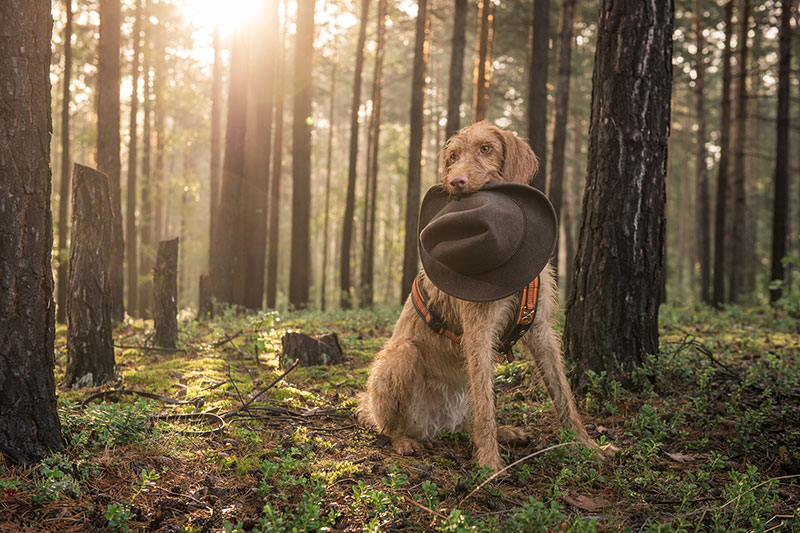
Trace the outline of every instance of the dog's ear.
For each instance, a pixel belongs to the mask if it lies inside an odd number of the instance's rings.
[[[504,149],[504,159],[502,173],[506,180],[512,182],[526,184],[530,184],[538,172],[539,166],[538,158],[528,144],[510,131],[504,130],[500,130],[501,137]]]

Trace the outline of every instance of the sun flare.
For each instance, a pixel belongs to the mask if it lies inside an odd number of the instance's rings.
[[[262,6],[264,0],[183,0],[180,9],[185,19],[191,24],[199,29],[212,29],[217,26],[223,36],[229,35],[252,19]]]

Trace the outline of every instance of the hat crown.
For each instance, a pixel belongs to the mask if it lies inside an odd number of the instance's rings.
[[[526,225],[526,219],[524,211],[512,198],[504,196],[496,197],[488,197],[484,195],[471,195],[461,198],[453,197],[435,217],[423,229],[420,236],[421,244],[431,257],[452,269],[463,274],[474,275],[491,271],[503,265],[516,254],[523,242]]]

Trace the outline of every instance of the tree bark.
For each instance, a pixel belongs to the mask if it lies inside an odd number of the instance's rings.
[[[297,15],[296,51],[294,83],[296,88],[294,99],[293,128],[293,144],[292,148],[293,162],[292,225],[291,234],[291,255],[289,303],[297,309],[305,309],[309,301],[310,273],[310,204],[311,194],[310,185],[311,163],[312,95],[312,68],[315,0],[299,0]]]
[[[711,243],[710,198],[708,176],[706,165],[706,125],[703,94],[706,89],[705,84],[705,56],[704,51],[705,41],[703,35],[704,24],[703,19],[703,11],[700,0],[695,0],[695,70],[697,74],[695,82],[695,112],[697,124],[695,175],[696,179],[697,213],[696,224],[699,264],[700,262],[700,300],[707,304],[711,304]]]
[[[403,268],[401,291],[401,304],[410,292],[412,283],[418,272],[417,226],[420,201],[421,173],[421,163],[424,125],[423,120],[426,68],[427,60],[426,51],[427,25],[427,0],[418,0],[418,11],[416,25],[410,118],[409,164],[408,170],[405,221],[405,234]]]
[[[382,107],[383,67],[385,52],[387,5],[387,0],[378,0],[378,10],[376,48],[372,96],[372,112],[370,124],[371,151],[367,170],[368,196],[369,200],[365,218],[366,235],[364,241],[364,252],[362,270],[362,306],[371,307],[374,302],[374,265],[375,243],[375,227],[377,192],[377,181],[379,165],[380,138]]]
[[[160,241],[157,253],[156,265],[154,271],[154,346],[166,348],[175,348],[177,341],[177,297],[179,237]]]
[[[114,320],[121,321],[124,317],[123,288],[123,264],[124,250],[122,222],[120,177],[121,172],[120,149],[120,42],[121,8],[119,0],[100,0],[99,5],[100,23],[98,53],[97,126],[97,155],[98,169],[108,176],[110,185],[112,226],[111,243],[111,313]]]
[[[783,293],[781,282],[785,280],[785,272],[782,260],[787,254],[789,184],[788,180],[789,134],[789,100],[791,60],[791,30],[790,23],[792,8],[792,0],[782,0],[779,41],[779,60],[776,138],[776,156],[773,182],[774,186],[772,232],[770,302],[774,304],[780,299]]]
[[[748,52],[747,39],[751,7],[750,0],[743,0],[740,16],[740,27],[737,39],[737,60],[738,72],[736,90],[736,118],[733,175],[733,204],[732,208],[733,230],[731,237],[731,245],[730,300],[735,303],[741,302],[745,294],[746,251],[744,235],[746,231],[747,209],[745,193],[745,145],[747,138],[747,87],[746,89]]]
[[[72,57],[72,25],[73,11],[72,0],[65,0],[66,20],[64,31],[64,72],[62,102],[61,144],[62,148],[61,161],[61,173],[58,230],[57,309],[57,321],[62,324],[66,322],[67,277],[68,253],[68,212],[70,193],[70,169],[71,165],[70,148],[70,111],[71,93],[70,88]]]
[[[547,89],[549,38],[549,18],[550,0],[533,0],[531,25],[532,35],[529,71],[528,113],[528,131],[529,143],[539,160],[539,179],[534,186],[544,191],[547,183]]]
[[[139,290],[139,316],[145,318],[150,315],[152,304],[151,299],[152,295],[151,274],[154,256],[153,243],[153,222],[152,218],[153,204],[153,195],[151,189],[153,183],[151,162],[152,150],[152,143],[151,60],[152,51],[151,42],[153,30],[150,20],[149,0],[144,0],[143,55],[143,149],[141,165],[142,182],[140,187],[141,195],[139,223],[140,238],[139,261],[139,272],[143,277]]]
[[[128,289],[128,297],[127,306],[130,315],[138,311],[138,264],[136,230],[137,168],[137,126],[139,95],[138,91],[139,69],[139,62],[141,43],[142,0],[137,0],[133,36],[132,91],[130,118],[128,172],[126,222],[126,249]]]
[[[369,0],[362,0],[360,25],[356,52],[350,122],[350,137],[348,177],[342,235],[340,259],[340,305],[344,310],[352,307],[353,296],[351,292],[351,246],[353,234],[353,220],[355,216],[355,192],[357,172],[359,132],[359,118],[358,114],[360,106],[362,75],[364,59],[364,46],[366,38],[366,27],[369,11]]]
[[[567,133],[567,122],[571,69],[571,50],[576,0],[564,0],[562,5],[557,84],[555,95],[555,112],[551,176],[549,190],[549,197],[559,219],[562,207],[565,149]],[[556,274],[558,274],[558,247],[552,261]]]
[[[474,120],[476,122],[486,119],[488,113],[489,91],[491,79],[491,51],[493,39],[493,5],[491,0],[479,0],[478,48],[476,58],[474,73],[474,85],[473,98]]]
[[[730,151],[731,117],[731,58],[732,54],[731,49],[733,0],[729,0],[725,6],[725,41],[723,55],[721,110],[720,146],[720,159],[718,165],[715,216],[714,245],[714,268],[712,304],[717,307],[727,301],[725,287],[726,248],[725,244],[727,203],[729,185],[728,180],[728,160]]]
[[[592,94],[592,103],[587,184],[576,264],[576,279],[566,316],[565,349],[576,366],[573,382],[579,390],[586,384],[586,371],[607,372],[609,377],[630,384],[628,373],[636,365],[644,363],[647,354],[658,354],[658,308],[663,269],[665,217],[665,184],[672,70],[673,3],[632,3],[623,8],[611,0],[601,0]]]
[[[29,466],[39,460],[50,450],[64,451],[55,397],[54,362],[55,323],[51,258],[53,236],[50,206],[51,176],[49,165],[50,149],[50,49],[52,22],[49,0],[9,0],[4,6],[0,24],[0,100],[3,104],[3,125],[0,132],[0,275],[0,452],[9,462]]]
[[[467,0],[455,0],[454,11],[453,33],[452,38],[450,67],[448,85],[448,100],[447,123],[445,136],[447,140],[460,129],[460,108],[462,101],[464,64],[466,41]]]
[[[277,290],[280,210],[281,180],[283,157],[283,120],[285,100],[285,83],[284,78],[286,50],[287,20],[284,16],[279,39],[279,47],[276,71],[276,90],[274,118],[274,132],[272,148],[272,170],[269,215],[269,243],[267,271],[267,309],[276,309]]]
[[[83,387],[99,385],[114,378],[115,368],[114,350],[112,340],[112,271],[111,256],[113,245],[111,240],[113,220],[110,202],[111,190],[109,179],[103,173],[76,163],[73,178],[72,239],[70,253],[69,290],[67,305],[67,365],[63,385]]]

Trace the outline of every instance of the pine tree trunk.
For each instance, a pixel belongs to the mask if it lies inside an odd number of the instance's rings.
[[[361,89],[364,58],[364,46],[366,38],[366,27],[369,10],[369,0],[362,0],[359,34],[356,50],[356,57],[353,82],[353,88],[350,121],[350,138],[348,176],[340,257],[340,304],[343,309],[348,309],[352,307],[351,280],[351,246],[353,234],[353,220],[355,216],[355,192],[357,172],[359,129],[358,113],[360,106]]]
[[[411,101],[410,122],[409,159],[407,185],[405,223],[405,236],[402,283],[401,288],[401,304],[410,292],[412,283],[418,272],[417,225],[420,202],[421,172],[421,165],[424,124],[423,120],[426,68],[427,58],[425,52],[425,43],[427,35],[427,0],[418,0],[418,14],[417,14]]]
[[[276,309],[278,266],[280,207],[281,181],[283,150],[283,123],[285,91],[285,85],[284,76],[285,68],[287,24],[286,17],[284,17],[279,39],[279,46],[276,73],[276,90],[274,118],[274,132],[272,148],[272,170],[269,215],[269,236],[267,292],[267,309]]]
[[[747,39],[751,7],[751,0],[742,0],[742,7],[740,15],[740,29],[737,39],[737,61],[738,71],[736,91],[736,114],[734,158],[732,181],[733,189],[733,204],[732,208],[733,230],[731,237],[732,247],[730,281],[730,298],[733,303],[740,302],[746,294],[744,285],[746,268],[746,255],[745,238],[747,215],[747,209],[745,193],[745,146],[747,139],[747,87],[746,89],[748,52]]]
[[[70,109],[71,95],[70,88],[72,57],[72,49],[71,45],[73,9],[72,0],[65,0],[66,20],[64,31],[64,72],[62,101],[61,148],[62,146],[60,194],[58,228],[57,311],[57,321],[62,324],[66,322],[67,277],[68,253],[68,212],[70,193],[70,172],[71,168],[70,145]]]
[[[210,156],[209,235],[209,266],[213,262],[213,258],[216,253],[215,246],[216,246],[215,233],[218,223],[218,214],[220,199],[221,165],[220,148],[221,144],[220,125],[222,102],[222,73],[221,40],[219,26],[215,26],[213,36],[214,57],[212,83],[212,93],[210,147],[211,152]]]
[[[375,227],[377,196],[377,183],[379,164],[380,138],[382,107],[383,65],[385,52],[387,5],[387,0],[378,0],[378,10],[376,48],[372,97],[372,114],[370,128],[372,142],[370,148],[371,152],[370,161],[367,171],[370,201],[365,219],[366,233],[364,257],[362,272],[362,287],[363,295],[362,306],[371,307],[374,302],[374,266],[375,244]]]
[[[111,240],[113,220],[110,203],[110,185],[107,176],[96,170],[76,163],[73,177],[72,236],[70,254],[69,289],[67,304],[67,365],[64,381],[65,386],[96,386],[114,378],[115,367],[114,350],[112,342],[112,304],[111,285],[112,273],[111,254],[114,247]]]
[[[466,41],[467,10],[468,4],[467,0],[455,0],[453,29],[450,66],[448,85],[448,99],[447,124],[445,136],[448,139],[460,129],[460,108],[462,101],[464,64]]]
[[[335,121],[335,105],[336,83],[336,76],[338,61],[335,56],[332,63],[329,108],[329,115],[328,119],[329,127],[327,143],[324,213],[323,244],[323,253],[321,273],[321,287],[320,292],[321,310],[326,311],[327,272],[329,243],[330,196],[332,165],[333,134]]]
[[[153,122],[155,141],[154,165],[151,182],[152,215],[151,254],[155,258],[157,242],[161,240],[165,234],[164,205],[167,193],[165,172],[166,146],[165,118],[164,85],[167,72],[164,64],[166,28],[161,19],[154,28],[153,83],[152,89],[154,104],[154,113]],[[156,15],[162,17],[165,6],[159,3]]]
[[[727,301],[725,286],[726,275],[725,271],[726,259],[726,214],[728,210],[727,201],[729,185],[728,170],[728,161],[730,152],[731,116],[731,49],[733,0],[729,0],[725,6],[725,42],[723,54],[720,142],[720,158],[718,164],[715,216],[714,245],[714,266],[712,302],[714,306],[719,306]]]
[[[128,291],[127,307],[130,315],[136,313],[138,309],[138,264],[136,230],[137,168],[138,147],[137,142],[137,126],[139,95],[138,91],[139,69],[139,62],[141,43],[142,0],[137,0],[133,36],[132,91],[130,116],[127,194],[126,221],[126,248]]]
[[[671,93],[673,12],[672,3],[633,3],[624,10],[614,8],[614,0],[601,0],[593,82],[587,185],[576,264],[578,269],[567,312],[564,339],[567,354],[576,365],[574,381],[579,390],[586,384],[586,371],[603,372],[624,383],[630,383],[629,370],[646,360],[646,355],[658,353],[658,310],[663,267],[665,216],[665,181]]]
[[[305,309],[309,303],[310,274],[310,208],[311,192],[310,187],[311,161],[312,95],[312,68],[315,0],[298,0],[294,84],[297,89],[294,96],[292,161],[293,177],[292,202],[291,256],[289,297],[289,303],[297,309]]]
[[[97,91],[97,155],[98,169],[109,177],[111,197],[112,232],[111,237],[111,313],[114,320],[121,321],[124,317],[123,288],[123,263],[124,251],[121,204],[120,176],[121,172],[120,149],[120,39],[121,9],[119,0],[99,0],[100,25],[98,50]]]
[[[478,30],[478,49],[475,62],[474,77],[473,105],[475,122],[487,119],[488,112],[489,92],[491,77],[491,50],[493,38],[492,20],[493,6],[491,0],[479,0],[478,7],[479,11],[478,16],[479,21]]]
[[[565,149],[567,133],[567,120],[571,70],[571,51],[575,6],[576,0],[564,0],[561,15],[561,26],[559,44],[559,55],[555,107],[555,112],[551,176],[549,190],[549,197],[559,219],[562,207]],[[557,248],[552,263],[557,275],[558,273],[558,250]]]
[[[697,204],[696,231],[698,241],[700,270],[700,291],[701,301],[711,304],[711,243],[710,198],[708,176],[706,165],[706,126],[703,94],[706,89],[705,80],[704,48],[705,44],[703,33],[704,26],[703,19],[703,11],[700,0],[695,0],[695,69],[697,76],[695,80],[695,112],[697,123],[695,172]]]
[[[529,77],[528,110],[528,142],[539,160],[539,180],[535,180],[534,186],[544,191],[547,183],[547,90],[548,68],[549,34],[549,18],[550,0],[533,0],[531,29],[532,33],[530,63],[528,71]]]
[[[0,358],[0,452],[9,462],[29,466],[43,457],[49,450],[64,451],[55,397],[54,360],[55,323],[51,263],[52,234],[50,157],[50,49],[52,22],[49,0],[10,0],[4,3],[0,24],[2,39],[0,58],[0,100],[3,104],[3,126],[0,131],[0,238],[4,244],[0,246]]]
[[[152,219],[153,203],[153,195],[151,189],[153,183],[151,162],[152,150],[152,141],[151,62],[152,50],[151,43],[153,28],[150,19],[149,0],[144,0],[143,57],[143,147],[141,166],[142,183],[140,187],[141,195],[139,223],[140,238],[139,261],[139,274],[143,277],[139,286],[139,305],[138,316],[144,318],[150,316],[152,304],[152,287],[151,278],[154,257],[153,242],[153,223]]]
[[[177,341],[177,298],[179,237],[161,241],[158,246],[156,265],[154,271],[154,293],[153,297],[154,305],[154,346],[166,348],[175,348]]]
[[[234,277],[242,275],[240,250],[242,249],[241,204],[244,173],[247,97],[248,40],[241,32],[233,36],[229,84],[228,109],[218,223],[215,233],[215,255],[212,259],[212,276],[214,288],[214,295],[220,303],[234,303]]]
[[[788,181],[789,133],[789,100],[791,60],[791,30],[790,23],[792,8],[792,0],[782,0],[779,41],[779,60],[776,138],[776,155],[774,175],[774,191],[772,229],[771,274],[770,302],[774,304],[783,294],[782,285],[775,283],[786,279],[782,260],[787,254],[789,185]]]

